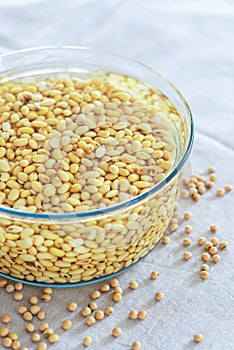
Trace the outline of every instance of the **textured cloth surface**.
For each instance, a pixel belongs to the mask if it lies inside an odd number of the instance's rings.
[[[188,101],[194,114],[196,129],[196,136],[191,158],[192,173],[204,173],[209,165],[215,165],[217,169],[217,187],[234,182],[234,108],[233,101],[234,79],[234,4],[232,0],[144,0],[110,0],[106,1],[88,0],[24,1],[0,0],[0,54],[16,49],[42,45],[80,45],[103,49],[134,58],[154,68],[170,79],[183,93]],[[89,328],[84,323],[79,310],[90,301],[89,295],[100,284],[78,288],[58,289],[54,291],[52,301],[45,305],[48,321],[53,329],[60,335],[60,341],[49,348],[59,350],[68,349],[72,350],[83,349],[82,340],[85,335],[92,335],[93,343],[90,349],[115,350],[130,349],[132,341],[140,340],[143,350],[198,350],[233,350],[234,310],[234,256],[233,252],[234,202],[233,191],[222,198],[216,198],[215,189],[211,189],[198,204],[190,203],[193,218],[189,221],[195,228],[190,235],[193,243],[190,249],[194,256],[186,263],[182,258],[185,249],[182,245],[182,241],[185,236],[183,222],[177,233],[172,235],[170,244],[166,246],[159,244],[151,254],[133,268],[119,277],[124,293],[124,299],[115,305],[115,314],[108,317]],[[211,268],[209,280],[202,281],[199,276],[201,248],[196,245],[197,236],[204,235],[211,239],[208,226],[212,223],[218,224],[221,228],[216,237],[230,242],[229,248],[221,253],[221,262]],[[29,341],[29,335],[24,332],[24,323],[16,311],[19,304],[27,304],[28,295],[40,295],[41,288],[24,286],[25,300],[19,303],[11,301],[13,297],[0,290],[0,303],[1,313],[9,313],[12,317],[11,330],[17,332],[22,343],[31,350],[36,349],[36,345]],[[128,313],[132,309],[148,311],[148,317],[145,321],[129,320]],[[113,304],[110,293],[102,296],[97,302],[100,309]],[[65,333],[61,328],[61,321],[70,318],[73,322],[73,328]],[[78,311],[74,313],[69,313],[66,309],[67,302],[74,300],[78,303]],[[115,339],[111,336],[112,327],[121,327],[123,336]],[[198,345],[193,342],[193,335],[198,332],[204,334],[204,341]],[[150,272],[157,269],[161,275],[155,282],[149,279]],[[153,295],[158,291],[162,291],[166,297],[160,302],[156,302]],[[139,288],[134,291],[129,290],[128,283],[135,280],[139,283]]]

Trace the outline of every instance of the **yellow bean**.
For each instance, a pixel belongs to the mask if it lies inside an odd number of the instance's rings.
[[[7,186],[12,189],[20,189],[20,186],[17,181],[13,180],[8,180],[6,183]]]
[[[33,128],[29,127],[22,127],[18,129],[18,132],[21,134],[26,134],[31,135],[35,132]]]
[[[62,257],[66,254],[65,253],[63,250],[53,247],[51,248],[50,248],[49,252],[53,255],[58,257]]]
[[[9,161],[7,161],[4,159],[0,159],[0,170],[3,172],[9,172],[11,168],[8,162]]]
[[[19,190],[14,188],[15,189],[11,189],[11,191],[9,193],[7,198],[11,201],[15,201],[19,198],[20,194]]]
[[[33,120],[35,121],[31,121],[33,122],[31,123],[33,127],[37,128],[41,128],[42,126],[42,128],[47,126],[47,123],[43,121],[39,120]]]

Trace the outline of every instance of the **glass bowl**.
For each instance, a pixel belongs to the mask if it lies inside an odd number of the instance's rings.
[[[152,120],[162,115],[167,126],[173,130],[174,158],[172,166],[166,174],[149,186],[128,196],[124,195],[114,203],[109,200],[88,209],[73,212],[46,210],[42,212],[18,207],[12,207],[1,202],[0,209],[0,275],[18,281],[38,286],[69,287],[92,283],[112,277],[128,269],[149,253],[156,245],[166,231],[176,203],[184,165],[190,153],[193,141],[194,129],[192,116],[187,103],[179,91],[168,81],[149,67],[130,59],[108,53],[80,47],[63,46],[65,47],[41,47],[13,52],[0,57],[0,89],[13,82],[20,81],[26,84],[53,76],[63,81],[72,77],[80,84],[104,76],[106,89],[114,82],[120,86],[116,91],[111,115],[115,118],[115,103],[126,111],[138,109],[137,126],[132,123],[131,130],[141,129],[146,140],[151,131],[143,128],[144,111],[152,113]],[[0,97],[0,129],[2,137],[8,138],[6,128],[7,117],[12,118],[4,106],[4,99]],[[147,179],[150,166],[155,160],[149,161],[147,166],[143,160],[138,163],[146,165],[136,171],[138,179]],[[1,191],[9,195],[10,189],[5,190],[7,175],[0,169]],[[144,103],[132,102],[133,96],[144,96]],[[125,94],[120,95],[124,91],[130,94],[129,101],[124,100]],[[22,108],[22,103],[20,99],[20,117],[25,118]],[[10,163],[14,169],[15,163],[11,158]],[[9,107],[13,102],[9,96]],[[99,94],[91,92],[97,98]],[[48,150],[43,145],[45,154]],[[29,184],[29,191],[34,191]],[[49,208],[47,201],[44,208]],[[95,102],[99,107],[101,102]],[[23,103],[30,103],[27,99]],[[15,147],[13,151],[18,154]]]

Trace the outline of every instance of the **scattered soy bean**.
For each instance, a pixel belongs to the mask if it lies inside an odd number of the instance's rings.
[[[186,225],[185,228],[185,232],[187,233],[191,233],[193,229],[194,228],[190,225]]]
[[[214,173],[215,171],[215,167],[211,166],[209,168],[208,166],[207,172],[210,173]]]
[[[114,337],[118,337],[121,336],[122,332],[122,330],[118,327],[116,327],[112,329],[112,334]]]
[[[135,310],[131,310],[129,313],[129,318],[132,319],[137,319],[138,316],[138,312]]]
[[[214,237],[215,238],[213,238],[210,240],[214,247],[218,246],[219,243],[218,239]]]
[[[94,302],[89,302],[88,306],[91,310],[92,311],[93,311],[97,309],[97,304]]]
[[[62,323],[62,328],[65,330],[67,330],[71,328],[72,326],[72,321],[70,320],[64,320]]]
[[[220,262],[221,259],[219,254],[215,254],[214,256],[213,254],[212,260],[215,264],[216,263]]]
[[[104,317],[104,312],[100,310],[96,310],[94,314],[95,319],[98,320],[102,320]]]
[[[47,344],[45,342],[41,342],[37,344],[37,350],[47,350]]]
[[[30,311],[27,311],[23,313],[23,319],[26,321],[31,321],[33,317],[33,316]]]
[[[0,327],[0,337],[6,337],[8,335],[9,331],[10,330],[6,327]]]
[[[218,250],[217,248],[212,246],[209,250],[209,254],[212,255],[213,255],[217,254]]]
[[[130,281],[132,282],[129,282],[129,287],[132,289],[137,289],[138,287],[138,283],[134,281]]]
[[[134,350],[140,350],[141,348],[141,343],[138,341],[134,341],[132,344],[131,349]]]
[[[83,345],[87,347],[91,345],[93,341],[91,337],[89,336],[85,336],[87,337],[84,337],[83,341]]]
[[[163,236],[162,239],[162,243],[166,245],[167,244],[170,242],[170,237],[166,236]]]
[[[190,238],[185,238],[183,241],[183,245],[186,247],[190,245],[191,245],[192,241]]]
[[[186,252],[184,252],[183,257],[184,260],[187,261],[192,258],[192,253],[188,251]]]
[[[115,279],[111,279],[110,284],[111,287],[113,288],[118,287],[119,283],[117,279],[113,278]]]
[[[105,313],[106,315],[110,315],[114,313],[114,308],[109,306],[110,307],[106,307],[105,309]]]
[[[44,332],[46,329],[50,328],[48,323],[47,322],[43,322],[39,324],[38,329],[40,332]]]
[[[38,298],[35,296],[31,296],[29,299],[29,303],[33,305],[37,304],[38,302]]]
[[[52,295],[53,291],[54,290],[50,287],[47,287],[43,288],[43,294],[48,294]]]
[[[7,324],[10,323],[11,319],[10,315],[9,314],[5,314],[1,316],[1,321],[3,324]]]
[[[98,299],[101,295],[99,291],[97,290],[93,291],[91,294],[91,298],[95,300],[96,299]]]
[[[23,288],[23,284],[20,282],[16,282],[14,286],[14,287],[16,291],[21,291]]]
[[[92,316],[88,316],[85,321],[86,325],[90,326],[96,323],[96,321],[94,317]]]
[[[205,264],[202,264],[200,268],[200,271],[209,271],[209,265]]]
[[[201,246],[206,243],[206,238],[202,236],[198,238],[197,243]]]
[[[114,293],[112,297],[112,300],[116,302],[120,302],[122,299],[122,295],[119,293]]]
[[[14,340],[13,339],[12,344],[11,346],[12,350],[17,350],[21,349],[21,344],[19,340]]]
[[[43,334],[47,339],[50,335],[54,334],[54,330],[53,329],[49,327],[50,328],[45,328],[43,332]]]
[[[189,220],[192,216],[192,213],[188,211],[187,210],[184,214],[184,218],[185,220]]]
[[[20,301],[24,298],[24,294],[21,292],[18,292],[14,293],[13,297],[16,301]]]
[[[194,335],[194,340],[195,342],[199,342],[203,341],[203,335],[199,333],[198,333]]]
[[[30,333],[34,332],[35,330],[35,325],[31,323],[27,323],[25,327],[26,331]]]
[[[54,334],[49,335],[48,339],[49,343],[53,344],[54,343],[58,342],[59,341],[59,337],[56,333],[52,333]]]
[[[90,315],[91,315],[92,311],[89,307],[86,307],[82,309],[81,314],[82,316],[86,317]]]
[[[5,288],[7,284],[7,280],[3,279],[4,280],[0,280],[0,288]]]
[[[31,336],[32,343],[33,342],[39,342],[41,338],[40,334],[36,333],[33,333]]]
[[[141,320],[145,320],[143,319],[147,318],[147,312],[144,310],[140,310],[137,314],[137,318]]]
[[[21,315],[25,313],[27,311],[27,307],[23,305],[19,306],[17,310],[20,315],[21,313]]]
[[[8,337],[4,337],[2,340],[2,345],[7,348],[10,348],[12,344],[12,340]]]
[[[161,292],[157,292],[155,295],[155,299],[158,301],[160,301],[164,298],[164,294]]]
[[[224,188],[225,192],[227,193],[231,191],[232,191],[232,186],[230,185],[226,185]]]
[[[107,284],[105,284],[101,286],[100,289],[103,293],[104,291],[104,293],[109,291],[110,290],[110,286]]]
[[[211,224],[210,227],[210,231],[213,233],[217,233],[215,232],[219,231],[219,226],[215,224]]]
[[[203,279],[207,279],[209,276],[209,272],[205,270],[201,270],[203,271],[200,271],[200,277]]]
[[[37,313],[37,316],[38,320],[44,320],[46,318],[46,314],[45,311],[41,310]]]
[[[219,248],[222,250],[228,247],[228,242],[224,241],[222,241],[221,243],[220,241]]]
[[[7,336],[13,341],[18,339],[18,337],[17,333],[13,332],[9,332]]]
[[[5,291],[10,294],[14,292],[15,288],[13,284],[7,284],[5,288]]]
[[[217,177],[218,176],[214,173],[215,174],[211,174],[209,178],[211,182],[212,180],[213,182],[216,181]]]
[[[154,280],[158,278],[159,274],[157,271],[155,271],[151,272],[151,276],[150,274],[151,279],[155,279]]]
[[[41,300],[44,302],[49,302],[51,299],[51,294],[44,293],[43,295],[42,293]]]
[[[201,256],[203,261],[208,262],[209,261],[211,257],[209,253],[205,252],[204,253],[203,252]]]
[[[73,312],[77,310],[78,306],[75,302],[70,302],[67,307],[67,309],[71,312]]]
[[[220,197],[224,196],[226,192],[224,188],[218,188],[216,192],[216,194],[219,198]]]
[[[205,245],[205,249],[208,251],[213,247],[213,243],[211,242],[207,242]]]
[[[118,286],[114,288],[114,293],[118,293],[122,295],[123,293],[123,291],[121,287]]]
[[[37,315],[40,311],[41,309],[39,305],[33,305],[30,307],[30,311],[32,315]]]
[[[189,191],[188,191],[184,189],[181,191],[181,197],[185,199],[187,199],[189,196]]]

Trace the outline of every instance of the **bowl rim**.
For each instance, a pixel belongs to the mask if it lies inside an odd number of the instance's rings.
[[[66,219],[88,218],[95,216],[106,214],[128,207],[135,204],[154,194],[164,187],[166,184],[170,182],[181,169],[190,155],[194,139],[194,119],[190,108],[186,100],[180,91],[176,87],[176,86],[154,69],[143,63],[135,59],[130,58],[126,56],[117,54],[103,50],[83,46],[67,45],[58,46],[54,45],[47,46],[39,46],[7,52],[0,56],[0,62],[8,57],[35,52],[41,52],[44,50],[63,50],[88,51],[94,53],[104,54],[111,57],[123,59],[129,62],[133,62],[145,69],[151,72],[166,82],[173,89],[184,105],[188,114],[190,121],[190,135],[187,147],[184,152],[183,156],[177,164],[173,168],[166,178],[146,191],[126,201],[118,203],[114,205],[103,208],[96,209],[85,212],[61,213],[54,213],[50,212],[42,213],[36,213],[17,210],[5,207],[0,204],[0,214],[35,219]]]

